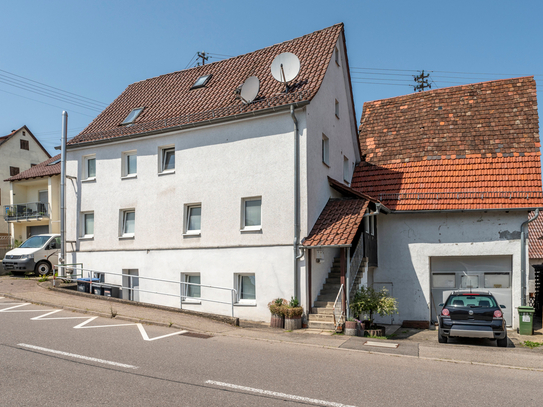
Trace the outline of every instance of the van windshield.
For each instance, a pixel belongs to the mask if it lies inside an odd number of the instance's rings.
[[[50,238],[50,236],[32,236],[23,243],[21,244],[20,248],[40,248],[44,246]]]

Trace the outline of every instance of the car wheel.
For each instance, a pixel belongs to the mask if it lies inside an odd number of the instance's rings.
[[[507,339],[507,335],[502,339],[497,339],[497,346],[500,347],[507,347],[508,340]]]
[[[441,331],[438,331],[438,342],[441,343],[447,343],[448,338],[445,336],[441,335]]]
[[[46,261],[39,261],[35,268],[35,273],[40,276],[44,276],[48,275],[51,271],[51,265]]]

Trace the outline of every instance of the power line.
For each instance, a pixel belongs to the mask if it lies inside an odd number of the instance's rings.
[[[52,94],[45,90],[43,91],[34,89],[23,84],[18,84],[10,83],[9,78],[7,82],[5,77],[0,76],[0,82],[26,91],[40,95],[53,99],[61,101],[81,107],[86,109],[91,110],[98,112],[102,111],[101,109],[76,102],[70,100],[63,97],[57,97],[57,95]]]
[[[70,92],[39,82],[19,75],[0,69],[0,71],[19,78],[35,83],[42,85],[55,90],[75,96],[79,98],[85,99],[89,101],[94,102],[101,105],[108,106],[108,105],[109,104],[102,102],[83,96]]]
[[[30,98],[7,91],[0,89],[0,92],[6,93],[26,99],[39,103],[46,105],[55,107],[64,110],[66,109],[63,107],[58,106],[54,105],[44,102],[34,99]],[[76,111],[70,109],[70,112],[76,113],[84,116],[93,117],[93,118],[96,116],[93,116]]]
[[[402,84],[388,83],[370,82],[356,81],[352,81],[352,83],[370,84],[377,85],[382,85],[399,86],[403,86],[412,87],[412,85]]]

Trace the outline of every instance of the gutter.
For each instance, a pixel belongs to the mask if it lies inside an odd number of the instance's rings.
[[[309,104],[311,100],[306,100],[299,102],[295,102],[291,104],[263,109],[256,111],[232,115],[213,119],[205,120],[198,122],[181,125],[144,132],[121,136],[114,136],[110,138],[85,142],[75,144],[67,145],[68,150],[73,149],[82,148],[99,144],[106,144],[112,142],[116,142],[165,133],[165,132],[176,131],[207,126],[231,121],[259,116],[271,113],[273,112],[288,111],[291,106],[302,107]],[[54,148],[59,149],[62,147],[58,146]]]
[[[539,208],[535,207],[521,207],[519,208],[490,208],[486,209],[482,208],[478,209],[461,209],[439,210],[413,210],[409,211],[395,210],[390,210],[390,214],[407,214],[430,213],[445,213],[443,212],[452,213],[475,212],[496,212],[519,211],[533,211]]]
[[[529,219],[522,223],[520,228],[521,232],[521,305],[526,307],[526,245],[526,234],[524,231],[524,227],[538,218],[539,214],[539,207],[535,211],[535,216],[531,219]]]

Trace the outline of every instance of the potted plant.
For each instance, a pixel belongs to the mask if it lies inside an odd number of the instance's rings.
[[[345,329],[344,334],[347,336],[356,336],[357,334],[358,326],[358,322],[359,321],[354,318],[351,317],[346,320],[345,325]]]
[[[390,315],[397,312],[397,301],[388,294],[388,290],[384,289],[377,291],[370,287],[362,286],[355,294],[353,300],[351,301],[350,308],[354,315],[358,316],[364,314],[369,314],[369,320],[364,327],[368,336],[384,336],[385,328],[375,325],[373,319],[373,314],[378,314],[381,316]]]
[[[271,313],[271,318],[270,327],[275,328],[284,328],[284,321],[285,315],[284,310],[288,304],[286,300],[281,298],[277,298],[268,304],[268,307]]]
[[[298,298],[291,297],[291,299],[287,306],[284,308],[285,322],[284,326],[285,330],[293,330],[302,328],[302,319],[301,319],[303,312],[303,308],[299,304]]]

